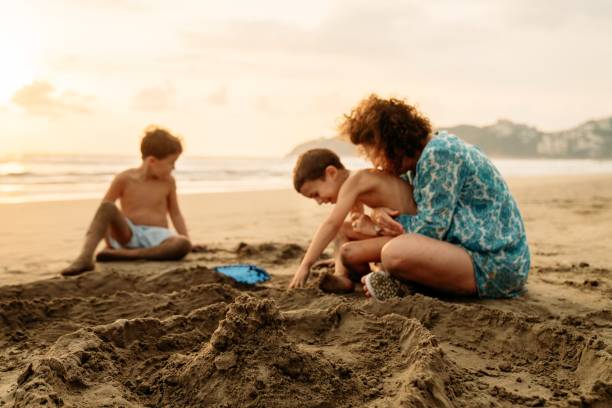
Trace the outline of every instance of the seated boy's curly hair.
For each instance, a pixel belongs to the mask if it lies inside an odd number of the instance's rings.
[[[342,164],[338,155],[329,149],[321,148],[317,148],[306,151],[297,158],[295,166],[293,170],[293,182],[295,190],[299,193],[305,182],[321,179],[325,176],[325,171],[327,167],[331,165],[339,169],[345,169],[344,165]]]
[[[161,127],[153,125],[149,125],[145,130],[141,142],[141,151],[143,159],[147,157],[152,156],[158,159],[163,159],[174,154],[181,154],[183,150],[181,140],[180,138],[174,135],[167,130]]]
[[[340,132],[354,144],[360,146],[367,146],[373,149],[372,155],[377,153],[378,157],[370,157],[375,163],[381,165],[385,170],[399,175],[406,170],[402,168],[403,159],[407,157],[414,157],[423,149],[425,140],[431,133],[432,129],[429,119],[423,115],[413,106],[399,99],[382,99],[375,94],[371,94],[368,98],[364,99],[353,109],[349,115],[344,115],[344,121],[340,126]]]

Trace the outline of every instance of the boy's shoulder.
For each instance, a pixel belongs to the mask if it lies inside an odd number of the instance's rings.
[[[127,183],[133,182],[140,185],[148,185],[166,188],[171,190],[176,189],[176,181],[173,175],[169,174],[167,178],[154,178],[146,177],[143,173],[140,168],[131,168],[133,169],[128,169],[118,174],[117,177],[121,177]]]
[[[366,190],[370,189],[371,187],[382,179],[386,177],[386,173],[380,170],[372,168],[363,169],[352,171],[347,181],[351,182],[347,184],[351,189]]]
[[[351,172],[351,176],[356,181],[365,181],[373,179],[378,179],[386,176],[386,173],[381,170],[374,168],[365,168],[367,169],[362,169]]]
[[[135,179],[139,177],[139,172],[137,168],[130,168],[116,174],[114,178],[118,181],[127,181],[131,179]]]

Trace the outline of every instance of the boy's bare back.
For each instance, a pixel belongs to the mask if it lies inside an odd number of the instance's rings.
[[[372,208],[384,207],[396,210],[404,214],[416,214],[416,205],[413,198],[413,193],[411,185],[402,179],[379,170],[375,169],[366,169],[357,171],[351,174],[344,185],[342,189],[348,189],[352,188],[356,189],[358,194],[356,200],[358,202]]]

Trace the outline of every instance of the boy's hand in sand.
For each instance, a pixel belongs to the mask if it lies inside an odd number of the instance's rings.
[[[405,233],[403,226],[398,222],[391,218],[397,216],[401,213],[399,211],[383,207],[372,209],[371,217],[372,221],[380,228],[380,234],[388,236],[396,236]]]
[[[193,244],[191,248],[191,252],[194,253],[199,253],[208,252],[209,250],[208,246],[204,244]]]
[[[303,288],[308,278],[309,273],[309,269],[303,268],[299,268],[289,285],[289,289],[298,288]]]

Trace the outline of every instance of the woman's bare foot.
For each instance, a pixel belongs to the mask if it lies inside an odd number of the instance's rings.
[[[89,271],[94,270],[95,266],[91,259],[84,259],[78,258],[69,265],[69,266],[65,268],[61,271],[61,275],[66,276],[74,276]]]
[[[328,274],[324,274],[321,278],[319,284],[319,288],[323,291],[329,293],[350,293],[354,291],[354,284],[348,277],[336,275]]]

